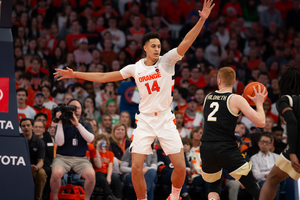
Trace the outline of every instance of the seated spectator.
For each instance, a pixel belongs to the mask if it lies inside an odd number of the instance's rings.
[[[84,9],[80,14],[79,20],[80,24],[80,26],[81,26],[83,30],[87,30],[87,24],[88,20],[93,19],[93,18],[92,14],[93,10],[92,6],[91,6],[87,4],[86,4],[83,9]]]
[[[43,168],[44,164],[45,152],[45,145],[44,143],[37,135],[33,134],[33,120],[28,118],[22,118],[20,122],[20,126],[22,130],[23,134],[22,136],[28,139],[29,152],[30,154],[31,169],[35,186],[35,190],[34,199],[36,200],[40,200],[42,196],[43,190],[47,180],[47,176],[44,169]]]
[[[186,3],[185,1],[173,0],[171,1],[167,1],[166,5],[164,6],[162,11],[161,16],[166,19],[169,23],[174,24],[180,24],[184,21],[185,21],[185,15]],[[176,12],[173,11],[177,10],[176,11]],[[184,20],[182,20],[183,18]]]
[[[79,47],[78,49],[74,51],[75,61],[77,63],[83,62],[87,64],[91,63],[93,60],[92,54],[88,51],[88,39],[85,37],[83,37],[79,39]]]
[[[246,159],[250,159],[253,155],[259,152],[259,149],[258,142],[260,139],[261,135],[261,131],[259,130],[255,127],[252,128],[252,134],[251,132],[250,137],[249,148],[247,149],[243,152],[246,157]],[[254,130],[256,131],[258,132],[254,132]]]
[[[196,98],[193,96],[192,96],[187,99],[187,108],[184,113],[184,123],[186,128],[190,130],[197,126],[202,126],[203,121],[204,119],[202,114],[197,111],[198,107],[198,103]]]
[[[78,20],[78,15],[76,11],[71,11],[67,18],[66,23],[62,25],[62,27],[60,29],[57,39],[60,40],[65,40],[67,35],[71,34],[73,32],[72,23],[74,20]]]
[[[138,15],[133,15],[132,19],[131,17],[132,27],[129,27],[126,32],[126,37],[127,41],[134,40],[135,40],[140,47],[141,44],[143,35],[149,32],[146,28],[142,26],[141,19],[142,18]]]
[[[157,150],[157,154],[158,170],[158,184],[162,185],[162,184],[171,186],[172,185],[171,180],[171,176],[174,169],[174,167],[169,157],[164,153],[163,149],[159,147]],[[184,155],[186,164],[186,177],[181,189],[180,194],[183,200],[191,200],[191,199],[188,193],[186,185],[188,182],[188,178],[190,173],[190,169],[188,161],[186,155]]]
[[[107,30],[111,33],[112,37],[112,42],[118,49],[117,53],[123,48],[125,47],[126,43],[126,39],[125,35],[123,31],[117,28],[118,26],[118,19],[113,17],[108,20],[108,28]]]
[[[257,5],[255,0],[250,0],[245,2],[245,5],[242,6],[243,14],[243,16],[246,22],[257,22],[259,19],[258,11],[257,9]]]
[[[265,28],[267,28],[270,22],[274,21],[277,25],[277,27],[281,27],[282,25],[282,20],[280,12],[276,9],[275,8],[275,1],[273,0],[269,0],[268,3],[268,9],[262,12],[261,13],[260,18],[262,27]]]
[[[36,91],[40,89],[39,86],[40,88],[41,81],[42,81],[44,77],[49,76],[49,72],[43,68],[41,68],[41,59],[37,56],[35,56],[31,59],[30,64],[31,64],[30,67],[25,71],[30,73],[32,78],[31,79],[31,86],[34,91]]]
[[[50,135],[48,131],[45,130],[45,122],[37,118],[37,119],[34,120],[33,127],[33,133],[41,139],[42,139],[45,145],[45,153],[43,169],[45,170],[47,177],[47,181],[44,188],[42,198],[44,200],[49,200],[50,198],[50,193],[51,191],[50,186],[51,168],[53,157],[54,148],[53,142]]]
[[[72,92],[72,96],[73,95],[75,99],[77,99],[82,103],[84,103],[85,98],[89,95],[84,89],[84,86],[80,83],[76,83],[73,85],[73,89],[74,91]]]
[[[113,152],[115,157],[117,160],[119,165],[121,164],[121,160],[124,154],[126,149],[129,147],[131,142],[129,140],[127,134],[127,129],[125,124],[121,123],[117,123],[113,128],[112,133],[110,139],[110,145],[109,150]],[[119,166],[117,166],[115,167],[119,168]]]
[[[147,194],[146,196],[148,200],[154,200],[154,191],[156,183],[157,177],[157,155],[155,149],[152,149],[153,153],[153,154],[146,155],[145,162],[144,160],[143,173],[144,175],[147,188]],[[132,170],[132,156],[129,148],[127,148],[121,160],[120,171],[123,173],[124,177],[124,183],[125,185],[132,184],[131,172]]]
[[[89,49],[93,49],[96,48],[97,43],[102,39],[101,34],[100,32],[99,34],[99,32],[95,30],[95,23],[93,19],[89,19],[87,22],[87,28],[86,30],[82,32],[88,40],[88,47]]]
[[[44,101],[44,94],[41,92],[37,92],[35,95],[35,100],[34,100],[35,102],[33,106],[33,108],[36,112],[37,114],[39,113],[43,113],[47,116],[47,120],[45,125],[46,131],[49,128],[52,120],[51,114],[51,110],[47,108],[43,105]]]
[[[190,84],[194,84],[195,85],[199,88],[202,88],[206,86],[207,84],[203,75],[203,73],[198,66],[196,66],[191,69],[191,77],[189,79]]]
[[[114,50],[114,45],[113,47],[112,39],[104,39],[103,45],[103,49],[101,53],[101,60],[107,64],[108,70],[109,72],[111,69],[112,61],[116,60],[117,58],[117,54]]]
[[[17,99],[18,117],[19,122],[20,122],[22,118],[28,118],[33,120],[35,115],[36,115],[36,111],[30,106],[26,104],[26,99],[28,98],[28,94],[26,89],[22,88],[18,88],[16,92]]]
[[[120,114],[120,117],[119,122],[125,124],[127,129],[127,135],[130,140],[132,137],[133,132],[133,128],[131,126],[131,121],[130,114],[129,112],[124,110],[124,112],[123,110]]]
[[[188,155],[186,155],[188,159],[188,161],[191,161],[192,156],[195,151],[199,151],[200,149],[201,141],[200,141],[202,137],[203,133],[203,128],[199,126],[197,126],[191,131],[190,136],[191,141],[192,145],[191,147],[190,154]]]
[[[207,93],[212,91],[213,92],[217,90],[218,90],[217,75],[218,72],[215,70],[211,70],[213,71],[210,71],[209,75],[209,79],[206,86],[203,88],[206,94]]]
[[[269,77],[267,72],[262,72],[258,73],[256,81],[262,83],[267,89],[269,86]],[[252,76],[254,77],[255,79],[255,75],[253,76],[253,72],[252,71]]]
[[[240,122],[237,122],[235,130],[235,134],[236,132],[239,136],[241,140],[240,149],[241,152],[244,152],[247,148],[248,150],[250,139],[248,137],[249,134],[247,134],[247,129],[244,123]]]
[[[226,27],[226,23],[222,22],[218,23],[218,28],[216,33],[214,34],[217,36],[220,43],[221,47],[225,48],[229,42],[230,38],[230,36],[229,32]]]
[[[182,138],[183,148],[185,155],[189,155],[190,153],[191,148],[192,144],[192,142],[190,138],[184,137],[186,138]]]
[[[203,88],[197,88],[195,94],[195,98],[197,99],[198,105],[198,111],[202,113],[203,113],[203,106],[205,98],[205,92]]]
[[[86,158],[86,152],[88,148],[87,142],[88,143],[92,142],[94,138],[93,130],[91,124],[87,122],[82,121],[80,118],[82,112],[82,108],[81,104],[78,100],[74,99],[67,104],[69,105],[73,105],[77,107],[76,111],[73,112],[73,119],[69,120],[66,124],[62,124],[61,119],[58,123],[55,138],[55,142],[57,145],[56,157],[54,159],[52,165],[52,173],[50,183],[53,199],[58,199],[58,193],[61,183],[61,178],[68,172],[72,169],[81,177],[85,179],[84,185],[85,193],[85,200],[89,200],[93,191],[95,184],[95,172],[90,162]],[[56,117],[59,118],[61,113],[56,113]]]
[[[214,35],[211,40],[211,44],[208,45],[205,49],[204,58],[212,65],[216,68],[219,68],[220,66],[220,62],[221,56],[224,51],[223,47],[221,45],[217,36],[215,35]]]
[[[189,79],[190,75],[190,69],[188,65],[186,66],[184,66],[180,71],[180,76],[176,77],[175,80],[175,85],[180,86],[180,81],[183,79]]]
[[[137,2],[133,1],[130,8],[124,15],[122,20],[122,24],[121,26],[122,28],[126,28],[130,27],[131,24],[132,26],[132,21],[131,21],[134,15],[136,15],[140,16],[142,26],[144,26],[146,21],[145,18],[144,14],[140,12],[140,6]]]
[[[35,92],[32,88],[30,82],[31,84],[31,77],[30,73],[26,72],[23,72],[19,77],[19,84],[17,88],[17,89],[19,88],[23,88],[27,91],[28,95],[27,97],[26,104],[30,106],[33,106],[34,102]]]
[[[138,42],[135,40],[131,40],[127,42],[128,44],[126,48],[125,49],[128,58],[130,63],[134,63],[138,61],[142,53],[142,49],[140,47],[139,49]]]
[[[177,129],[179,133],[181,138],[190,138],[190,130],[188,130],[188,129],[184,127],[184,114],[180,112],[176,112],[175,114],[176,124],[176,129]]]
[[[272,103],[270,99],[268,97],[267,100],[263,103],[263,107],[266,117],[271,117],[273,120],[273,125],[274,123],[277,124],[278,120],[278,116],[273,114],[271,111],[272,110],[271,106],[272,108]],[[268,127],[268,131],[271,132],[271,128],[273,127]]]
[[[283,47],[278,46],[278,47],[275,48],[275,56],[268,58],[266,62],[269,67],[270,67],[273,62],[276,61],[278,62],[280,66],[288,63],[288,61],[284,58],[283,49],[284,51]]]
[[[99,130],[100,134],[104,134],[109,138],[111,137],[112,129],[112,120],[111,116],[107,114],[103,114],[101,117],[101,119],[99,125]]]
[[[209,63],[204,57],[204,49],[201,47],[196,47],[195,52],[192,58],[186,61],[189,63],[190,67],[191,66],[199,64],[204,64],[206,66],[210,65],[209,64]]]
[[[67,44],[68,48],[69,51],[73,51],[79,47],[79,42],[80,38],[86,37],[85,36],[85,35],[81,33],[80,32],[80,25],[78,20],[73,20],[72,23],[72,33],[68,34],[65,39]]]
[[[115,93],[116,89],[116,85],[115,82],[108,82],[110,83],[105,83],[104,82],[103,87],[104,88],[99,96],[98,94],[95,99],[98,104],[96,104],[96,107],[98,107],[99,105],[101,113],[106,113],[106,105],[107,101],[112,100],[114,100],[119,106],[120,102],[120,96]]]
[[[270,146],[272,142],[272,138],[268,135],[266,134],[262,134],[258,144],[260,151],[256,154],[251,157],[252,163],[252,170],[254,178],[256,179],[261,188],[264,183],[269,173],[275,164],[277,159],[279,155],[274,153],[270,152]],[[277,193],[275,199],[275,200],[279,200],[280,185],[278,185]]]
[[[100,113],[96,107],[95,104],[95,99],[91,96],[87,96],[84,101],[83,106],[84,111],[83,112],[83,116],[86,118],[88,118],[95,119],[97,122],[100,117]]]
[[[44,97],[44,101],[43,106],[45,106],[45,108],[52,110],[53,107],[58,105],[53,101],[52,102],[53,99],[51,95],[51,88],[48,86],[42,86],[41,89],[42,94],[43,92]],[[52,100],[50,100],[51,98]]]
[[[113,100],[109,100],[108,102],[107,100],[106,107],[106,113],[110,115],[112,119],[112,124],[113,126],[120,121],[119,120],[120,116],[117,113],[117,106],[115,101]]]
[[[113,200],[122,199],[122,185],[120,179],[117,177],[112,175],[113,169],[113,163],[114,155],[111,151],[107,151],[110,145],[109,139],[104,135],[96,135],[93,143],[89,143],[90,159],[93,165],[93,167],[96,173],[96,185],[100,186],[105,194],[105,198],[109,200]]]
[[[274,136],[274,147],[280,149],[281,153],[287,146],[287,144],[282,141],[283,139],[283,133],[284,129],[280,126],[276,126],[272,127],[272,132]]]
[[[97,120],[89,118],[85,118],[86,123],[87,122],[90,122],[93,128],[94,135],[95,137],[100,134],[99,127],[97,121]]]

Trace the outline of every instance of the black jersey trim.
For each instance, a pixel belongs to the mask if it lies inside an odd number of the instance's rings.
[[[227,102],[226,103],[228,111],[234,116],[237,117],[239,116],[241,112],[239,112],[239,114],[232,113],[234,112],[230,109],[229,104],[229,100],[233,95],[237,95],[236,94],[232,94],[227,97]]]
[[[292,108],[293,106],[293,101],[292,97],[288,95],[283,95],[287,97],[289,101],[289,104]]]

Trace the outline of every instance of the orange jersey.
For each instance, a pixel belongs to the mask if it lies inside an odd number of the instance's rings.
[[[114,155],[113,152],[107,150],[105,153],[103,153],[99,151],[99,153],[101,157],[101,168],[97,168],[93,163],[93,167],[95,171],[96,172],[101,172],[107,174],[108,167],[109,163],[111,163],[113,164]],[[93,146],[91,142],[88,146],[89,148],[90,154],[90,158],[96,158],[96,150]]]

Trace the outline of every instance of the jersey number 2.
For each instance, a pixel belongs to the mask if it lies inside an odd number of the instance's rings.
[[[157,81],[154,81],[151,90],[149,84],[150,83],[146,83],[145,85],[147,88],[149,94],[150,94],[154,91],[160,92],[158,91],[160,91],[160,87],[158,85]]]
[[[214,108],[212,112],[208,115],[208,119],[206,120],[211,121],[217,121],[217,117],[213,117],[214,114],[218,111],[219,107],[219,106],[218,102],[213,102],[210,104],[210,108]]]

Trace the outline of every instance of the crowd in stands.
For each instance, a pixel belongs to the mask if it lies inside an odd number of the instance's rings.
[[[105,72],[118,71],[127,65],[132,64],[145,56],[141,46],[141,39],[144,34],[151,31],[160,33],[162,55],[178,45],[188,31],[195,25],[199,18],[197,10],[202,9],[203,0],[16,0],[13,5],[12,24],[18,114],[20,125],[20,132],[31,140],[31,133],[44,141],[40,148],[45,148],[45,152],[35,156],[37,166],[44,169],[42,184],[35,184],[40,193],[36,195],[36,199],[49,200],[50,189],[51,163],[55,153],[56,146],[54,138],[57,123],[52,122],[51,108],[67,103],[72,99],[77,99],[82,105],[82,119],[91,123],[95,137],[94,141],[89,144],[88,158],[93,164],[96,174],[96,186],[101,187],[107,196],[115,199],[128,198],[122,188],[132,188],[131,175],[131,155],[128,149],[135,124],[135,115],[138,111],[139,95],[134,80],[130,79],[102,84],[74,78],[58,81],[52,76],[56,68],[63,69],[67,67],[80,72]],[[232,90],[237,94],[242,94],[245,85],[254,81],[261,82],[268,89],[268,98],[263,105],[266,116],[266,127],[259,129],[241,113],[235,130],[238,144],[245,157],[253,162],[252,171],[259,185],[262,185],[280,153],[286,146],[287,141],[286,126],[282,117],[278,114],[275,104],[279,97],[278,81],[288,65],[300,65],[300,0],[214,0],[215,6],[196,40],[183,59],[176,64],[176,69],[172,108],[176,116],[177,128],[183,142],[186,159],[186,180],[181,191],[182,199],[191,199],[192,193],[197,187],[208,188],[201,176],[201,157],[199,149],[203,122],[203,104],[207,94],[218,89],[217,80],[218,68],[229,66],[236,70],[237,80]],[[143,170],[147,185],[147,199],[156,199],[153,192],[159,189],[168,190],[171,186],[170,178],[173,168],[172,164],[156,140],[153,144],[153,155],[147,156]],[[226,199],[233,200],[238,198],[240,190],[244,190],[244,186],[224,171],[224,190],[228,190]],[[99,154],[102,158],[102,166],[97,166],[93,160]],[[284,182],[278,191],[285,191]],[[23,121],[28,118],[35,122]],[[103,148],[98,147],[103,143]]]

